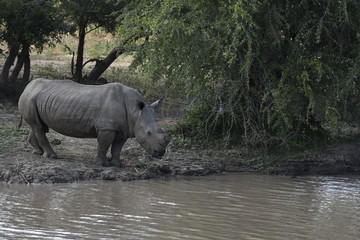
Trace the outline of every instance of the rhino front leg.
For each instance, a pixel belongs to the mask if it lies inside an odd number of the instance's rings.
[[[33,130],[33,132],[35,136],[38,143],[45,153],[45,156],[48,158],[57,158],[57,156],[56,154],[50,145],[50,144],[46,136],[44,131],[40,130]]]
[[[112,143],[111,150],[112,159],[111,164],[113,166],[121,167],[122,165],[122,163],[120,159],[120,153],[124,144],[125,144],[126,140],[122,139],[120,140],[116,140]]]
[[[28,138],[28,142],[31,144],[34,149],[33,154],[39,155],[43,155],[44,151],[39,144],[38,140],[37,140],[35,135],[33,131],[31,131]]]
[[[99,131],[97,139],[98,143],[98,147],[97,151],[96,162],[100,164],[104,167],[109,167],[110,165],[109,161],[107,160],[106,155],[110,146],[114,140],[115,138],[116,132],[111,130],[101,130],[103,131]]]

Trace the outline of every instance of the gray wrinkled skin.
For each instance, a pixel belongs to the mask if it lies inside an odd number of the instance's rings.
[[[155,119],[155,109],[161,104],[159,100],[150,105],[146,104],[142,96],[135,90],[119,83],[113,83],[97,86],[79,84],[69,80],[55,80],[37,79],[30,82],[19,99],[19,110],[25,121],[30,125],[31,131],[28,141],[34,148],[33,154],[44,155],[49,158],[57,158],[56,154],[50,145],[46,135],[50,128],[64,135],[81,138],[97,138],[98,146],[96,160],[103,166],[121,166],[120,155],[121,149],[128,138],[135,137],[140,144],[154,157],[161,157],[165,152],[170,139],[157,125]],[[112,162],[107,161],[106,154],[111,145]]]

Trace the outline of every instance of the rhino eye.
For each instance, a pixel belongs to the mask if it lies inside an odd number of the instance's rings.
[[[147,131],[147,135],[150,136],[151,134],[151,132],[149,131]]]

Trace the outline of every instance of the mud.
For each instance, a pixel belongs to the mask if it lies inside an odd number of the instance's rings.
[[[26,123],[20,131],[16,129],[19,119],[19,115],[15,113],[0,113],[0,181],[10,183],[64,183],[91,180],[111,180],[124,181],[181,176],[200,176],[223,172],[256,172],[266,174],[279,174],[292,176],[307,175],[360,174],[360,140],[356,139],[345,143],[333,145],[297,154],[279,154],[275,156],[271,155],[234,150],[192,149],[180,149],[170,144],[167,152],[162,159],[154,159],[145,152],[134,139],[129,139],[123,149],[121,157],[124,163],[124,167],[102,167],[95,164],[94,159],[96,152],[96,139],[80,139],[67,137],[52,131],[47,135],[60,159],[48,159],[42,156],[33,155],[31,146],[26,141],[28,131]]]

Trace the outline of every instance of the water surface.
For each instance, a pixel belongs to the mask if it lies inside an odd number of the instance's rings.
[[[39,185],[16,185],[0,184],[0,239],[205,239],[360,239],[360,178],[352,177],[302,177],[294,178],[275,176],[264,176],[244,174],[232,174],[205,177],[127,182],[93,182],[69,184]]]

